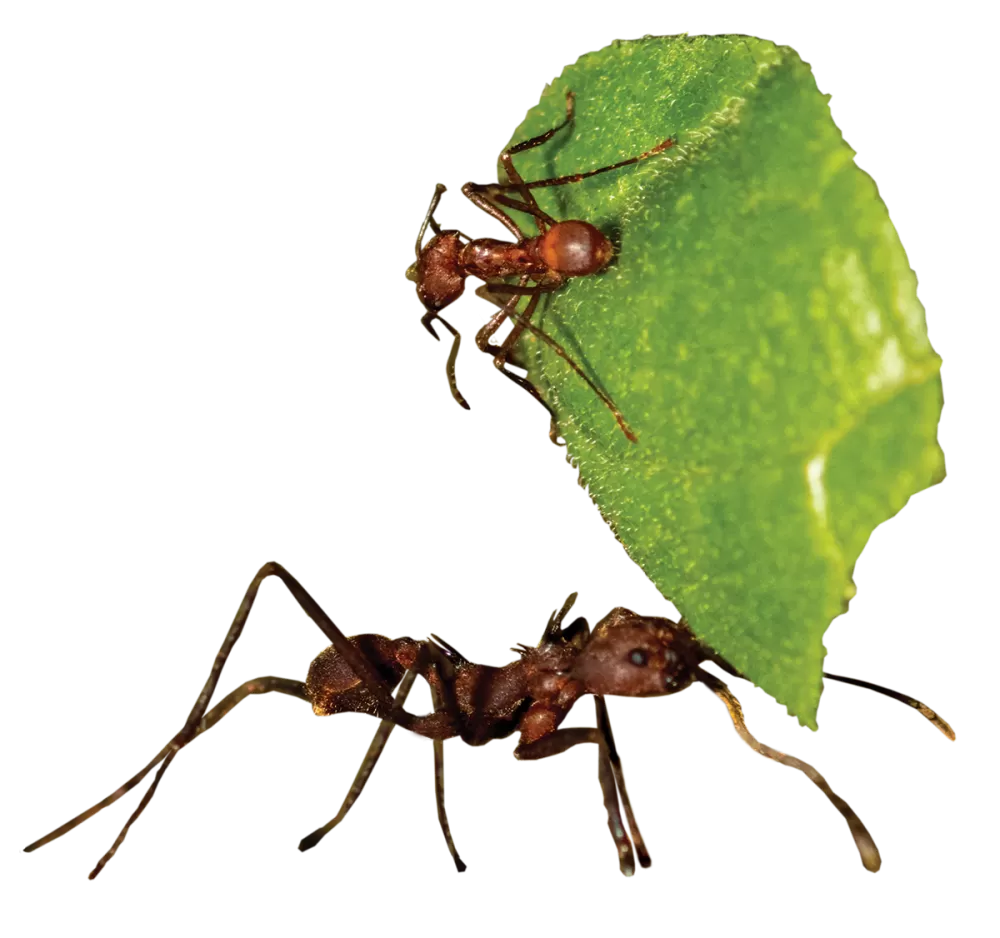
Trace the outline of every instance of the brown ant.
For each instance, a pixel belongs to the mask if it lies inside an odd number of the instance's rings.
[[[593,382],[559,344],[530,321],[542,294],[557,290],[570,278],[598,273],[611,263],[614,245],[596,227],[583,220],[557,221],[540,208],[531,190],[576,183],[584,179],[637,163],[674,146],[674,140],[669,138],[637,156],[593,170],[525,183],[514,166],[512,156],[545,143],[574,120],[574,93],[566,93],[566,120],[548,131],[505,150],[499,157],[509,183],[480,185],[466,182],[461,191],[478,207],[502,223],[515,237],[515,244],[490,238],[472,239],[457,230],[442,230],[433,216],[446,187],[438,183],[416,241],[416,260],[405,273],[415,283],[418,295],[426,310],[421,322],[437,340],[433,320],[438,320],[454,337],[446,368],[451,393],[462,408],[470,408],[456,384],[455,367],[461,336],[439,313],[463,293],[467,276],[474,276],[486,282],[476,293],[501,307],[476,335],[477,348],[494,356],[495,366],[552,412],[534,385],[505,366],[521,334],[527,330],[549,345],[588,385],[612,413],[627,438],[636,443],[636,437],[612,399]],[[540,234],[526,239],[505,208],[527,213],[534,218]],[[500,345],[491,342],[493,336],[508,318],[515,320],[513,328]],[[531,297],[521,313],[515,307],[522,296]],[[435,234],[427,244],[422,244],[428,225]],[[549,437],[558,442],[554,414]],[[505,282],[518,276],[517,285]]]
[[[92,880],[113,856],[133,824],[151,800],[165,772],[180,750],[213,726],[247,696],[275,691],[308,701],[316,715],[358,711],[380,717],[380,725],[337,816],[299,842],[300,851],[313,847],[343,819],[362,791],[395,725],[433,739],[437,812],[446,843],[459,873],[465,869],[452,840],[444,805],[443,740],[457,736],[474,747],[519,732],[514,757],[534,760],[556,755],[585,742],[598,747],[599,780],[622,873],[631,875],[635,868],[632,843],[643,868],[651,862],[631,807],[603,696],[662,696],[678,692],[699,681],[722,699],[740,736],[755,752],[804,772],[845,817],[867,870],[878,871],[881,862],[876,845],[858,817],[812,766],[758,742],[745,727],[739,701],[722,681],[699,666],[708,660],[734,676],[742,676],[692,634],[686,624],[615,608],[591,631],[582,617],[563,629],[562,622],[577,596],[573,593],[550,618],[538,645],[514,648],[520,658],[501,667],[474,664],[436,635],[425,641],[368,634],[346,637],[292,575],[277,563],[268,563],[254,576],[185,725],[142,770],[102,801],[24,849],[30,852],[65,834],[134,788],[154,767],[160,766],[149,788],[112,845],[90,874]],[[208,710],[223,667],[243,629],[262,581],[271,575],[279,577],[303,609],[332,643],[310,665],[306,682],[267,676],[246,682]],[[951,727],[922,703],[910,697],[864,681],[824,674],[827,678],[871,689],[913,706],[952,740]],[[574,704],[588,693],[596,698],[596,728],[558,728]],[[402,707],[417,675],[429,683],[434,712],[414,716]],[[629,834],[621,822],[623,807]]]

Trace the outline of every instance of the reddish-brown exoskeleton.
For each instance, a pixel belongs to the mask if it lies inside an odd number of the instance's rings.
[[[275,691],[308,701],[317,715],[359,711],[381,718],[381,724],[339,812],[331,821],[300,841],[299,850],[312,848],[343,819],[363,789],[395,725],[433,739],[437,809],[440,825],[458,871],[466,869],[452,841],[444,806],[443,741],[456,736],[474,746],[519,733],[514,755],[520,759],[544,759],[586,742],[597,745],[600,784],[622,872],[629,876],[635,870],[634,855],[645,868],[651,863],[631,807],[603,696],[665,696],[700,682],[722,699],[739,734],[756,752],[802,771],[821,789],[847,821],[866,868],[875,872],[880,866],[879,852],[861,821],[812,766],[759,743],[745,727],[739,702],[722,680],[700,667],[707,660],[736,676],[742,676],[694,636],[683,622],[638,615],[624,608],[614,609],[591,631],[582,617],[563,629],[562,622],[575,599],[574,593],[550,619],[537,646],[518,646],[519,659],[499,668],[471,663],[443,640],[390,639],[373,633],[346,637],[295,579],[279,565],[271,562],[260,569],[251,583],[216,658],[207,681],[185,723],[154,759],[110,796],[26,848],[28,853],[70,831],[140,783],[159,764],[154,780],[115,841],[89,876],[93,879],[116,852],[128,830],[149,803],[165,771],[181,749],[218,722],[247,696]],[[209,711],[221,671],[244,626],[262,581],[271,575],[279,578],[332,644],[311,663],[306,682],[265,676],[241,685]],[[825,674],[827,678],[871,689],[913,706],[950,738],[955,736],[948,724],[918,700],[867,682]],[[574,703],[587,694],[595,697],[597,726],[593,728],[559,728]],[[429,715],[414,715],[402,707],[417,675],[429,683],[434,709]]]
[[[612,413],[627,438],[635,443],[636,437],[613,401],[552,338],[530,322],[542,294],[559,289],[569,278],[597,274],[609,264],[614,253],[611,241],[591,223],[581,220],[558,221],[540,209],[531,190],[568,184],[637,163],[670,148],[675,141],[669,138],[637,156],[592,170],[525,183],[515,167],[512,156],[543,144],[574,121],[574,94],[569,92],[566,99],[566,120],[555,128],[503,151],[499,159],[508,180],[507,185],[466,183],[461,191],[477,206],[503,224],[516,239],[513,243],[490,238],[470,239],[458,230],[442,230],[433,217],[445,187],[438,183],[416,241],[416,261],[407,271],[407,278],[415,281],[418,295],[426,310],[421,322],[438,339],[432,323],[438,319],[454,337],[446,369],[450,388],[456,401],[467,410],[469,405],[457,387],[455,365],[461,335],[439,313],[463,293],[466,278],[473,275],[487,284],[476,292],[501,307],[475,337],[478,349],[493,355],[495,367],[549,408],[535,387],[526,379],[506,367],[518,339],[526,329],[548,344],[592,389]],[[540,234],[525,238],[506,208],[533,216]],[[512,330],[499,345],[491,339],[508,318],[515,320]],[[522,296],[531,297],[522,312],[515,307]],[[429,225],[435,235],[424,245],[423,241]],[[550,438],[557,441],[557,430],[553,416]],[[518,284],[506,282],[516,276]]]

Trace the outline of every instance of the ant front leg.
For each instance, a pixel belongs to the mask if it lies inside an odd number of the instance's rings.
[[[502,223],[514,236],[520,242],[524,236],[514,221],[500,206],[523,212],[532,216],[541,234],[557,222],[550,216],[542,211],[530,190],[514,166],[512,156],[545,143],[573,120],[575,95],[568,91],[566,99],[566,119],[560,124],[546,132],[516,145],[501,153],[500,161],[508,180],[508,184],[481,184],[467,183],[462,190],[463,194],[483,211]],[[513,191],[520,196],[519,200],[512,199],[506,194]]]
[[[512,159],[513,155],[535,148],[545,143],[561,130],[573,123],[575,108],[575,94],[569,90],[566,95],[566,116],[563,122],[546,132],[516,145],[504,151],[499,157],[511,188],[517,191],[521,198],[524,207],[519,206],[501,195],[493,195],[494,199],[510,207],[519,209],[533,215],[540,232],[544,233],[545,229],[544,224],[554,225],[554,220],[542,213],[533,195],[514,165]]]
[[[611,762],[607,738],[601,728],[567,728],[556,730],[532,742],[519,744],[513,753],[519,760],[535,760],[557,755],[581,743],[596,743],[599,747],[598,776],[608,817],[608,827],[617,848],[620,869],[623,875],[630,876],[636,871],[631,843],[622,821],[616,785],[616,772]],[[640,862],[643,867],[648,867],[650,862],[640,837],[636,843],[640,854]],[[634,829],[634,819],[628,806],[629,825]]]
[[[494,218],[506,227],[519,243],[524,236],[511,216],[489,200],[488,193],[496,186],[490,185],[480,185],[469,182],[462,187],[462,193],[479,208],[487,214]]]
[[[654,862],[636,817],[625,776],[625,770],[615,737],[607,702],[603,697],[594,696],[594,726],[564,726],[527,742],[523,734],[511,755],[519,762],[534,762],[559,756],[578,746],[597,746],[597,776],[609,832],[618,857],[618,871],[628,879],[635,876],[636,869],[648,870]],[[569,617],[580,596],[579,592],[572,592],[550,613],[536,648],[558,641],[578,649],[586,644],[591,623],[583,616]],[[551,707],[537,700],[529,710],[548,711],[547,716],[560,722],[568,716],[573,704],[572,698],[562,710],[553,714]],[[531,646],[514,645],[510,650],[519,654],[531,653]]]

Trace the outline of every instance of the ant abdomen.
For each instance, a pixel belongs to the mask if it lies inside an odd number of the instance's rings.
[[[582,220],[571,220],[556,223],[540,238],[539,252],[547,267],[566,276],[583,276],[599,272],[609,263],[613,254],[613,245],[596,227]]]
[[[305,687],[306,695],[316,715],[327,715],[344,712],[379,713],[378,701],[335,647],[331,645],[318,655],[310,665]],[[375,669],[381,679],[390,687],[398,685],[405,672],[415,661],[419,644],[410,638],[391,639],[375,634],[362,634],[348,639]]]

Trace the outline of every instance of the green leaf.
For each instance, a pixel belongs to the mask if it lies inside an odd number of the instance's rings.
[[[822,684],[823,632],[853,594],[852,569],[873,528],[903,507],[910,495],[944,478],[944,461],[935,436],[942,402],[938,358],[928,341],[915,279],[873,180],[857,167],[808,68],[793,50],[747,36],[676,37],[619,42],[579,60],[548,88],[511,139],[513,144],[558,125],[564,115],[566,90],[576,92],[576,122],[544,145],[514,157],[526,181],[603,167],[649,149],[668,136],[676,146],[635,166],[567,185],[533,190],[542,208],[558,219],[583,218],[610,235],[618,253],[607,272],[574,280],[541,304],[535,320],[611,395],[640,439],[630,445],[599,398],[544,343],[527,334],[516,355],[556,413],[569,455],[601,512],[632,557],[710,645],[813,729]],[[535,234],[530,220],[520,216],[522,231]]]

